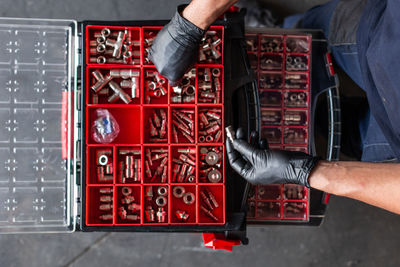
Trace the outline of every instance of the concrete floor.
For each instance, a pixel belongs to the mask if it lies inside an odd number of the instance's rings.
[[[355,201],[342,198],[333,197],[328,209],[325,223],[319,228],[291,227],[273,227],[249,228],[248,233],[251,244],[234,249],[233,253],[209,250],[203,247],[200,235],[188,234],[158,234],[85,233],[63,234],[9,235],[0,235],[0,249],[1,266],[113,266],[254,266],[372,266],[400,266],[400,255],[398,251],[400,244],[400,217]],[[17,17],[53,18],[120,20],[168,19],[173,13],[177,4],[185,1],[172,0],[166,1],[121,0],[107,1],[83,0],[55,1],[37,0],[33,1],[13,0],[1,0],[0,5],[0,16]],[[263,0],[264,5],[270,5],[283,14],[301,12],[318,3],[327,2],[319,0],[291,0],[281,1]]]

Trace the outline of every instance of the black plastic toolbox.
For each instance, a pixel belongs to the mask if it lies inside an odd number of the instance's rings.
[[[0,85],[6,89],[0,105],[1,119],[5,127],[0,137],[4,168],[3,184],[0,188],[3,205],[0,215],[0,231],[8,233],[33,232],[110,231],[148,231],[218,233],[229,239],[237,239],[246,244],[246,205],[248,189],[244,180],[231,170],[226,160],[225,165],[225,182],[219,186],[225,190],[220,196],[224,204],[222,223],[191,223],[86,225],[87,205],[87,168],[88,164],[86,138],[90,121],[87,121],[88,85],[87,45],[86,30],[92,26],[130,28],[136,28],[142,37],[144,27],[158,29],[168,21],[87,21],[80,23],[68,20],[2,19],[0,21]],[[262,32],[272,34],[306,34],[311,36],[312,69],[330,69],[326,42],[319,31],[294,31],[245,29],[243,23],[244,11],[227,14],[215,24],[215,28],[223,29],[223,60],[220,64],[224,74],[224,105],[224,125],[246,128],[247,132],[261,129],[260,105],[255,73],[251,69],[246,50],[245,33]],[[338,98],[334,73],[312,72],[311,81],[313,94],[310,103],[309,121],[313,122],[312,112],[318,95],[328,92],[330,131],[328,160],[335,160],[338,152],[339,115]],[[321,223],[325,209],[326,196],[321,192],[310,190],[309,220],[302,222],[271,222],[275,224],[298,224],[317,225]],[[309,144],[313,144],[311,122],[310,127]],[[115,108],[122,108],[123,103],[116,103]],[[196,184],[188,186],[200,187],[209,185]],[[315,154],[315,149],[310,145],[310,152]],[[139,55],[144,58],[142,45]],[[154,107],[165,107],[156,102]],[[137,193],[135,185],[130,185]]]

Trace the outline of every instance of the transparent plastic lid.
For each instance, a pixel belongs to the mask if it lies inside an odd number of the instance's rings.
[[[74,187],[72,181],[74,169],[71,165],[73,154],[72,138],[70,134],[66,134],[65,142],[62,142],[62,132],[72,127],[73,97],[76,75],[76,22],[63,20],[43,20],[0,18],[0,179],[0,232],[57,232],[74,230],[74,207],[73,203]],[[68,158],[62,157],[62,144],[67,152]],[[64,116],[65,120],[61,120],[63,110]]]

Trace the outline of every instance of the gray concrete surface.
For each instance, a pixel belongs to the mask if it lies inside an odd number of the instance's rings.
[[[309,266],[400,266],[400,256],[398,252],[400,245],[400,217],[355,201],[342,198],[333,197],[328,209],[325,223],[319,228],[293,227],[273,227],[249,228],[248,233],[251,244],[234,249],[233,253],[209,250],[203,247],[200,235],[190,234],[154,234],[94,233],[13,235],[0,235],[0,250],[1,266],[28,266],[33,267],[56,266],[217,266],[294,266],[298,267]],[[172,15],[177,4],[186,1],[174,0],[165,1],[123,0],[104,1],[86,0],[56,1],[38,0],[33,1],[13,0],[1,0],[0,5],[0,16],[17,17],[89,19],[119,20],[135,19],[167,19]],[[264,5],[277,7],[282,14],[300,12],[318,3],[327,2],[322,0],[263,0]]]

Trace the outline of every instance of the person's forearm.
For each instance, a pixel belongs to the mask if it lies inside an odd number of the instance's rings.
[[[193,0],[184,10],[182,13],[182,16],[194,24],[198,27],[204,30],[208,28],[211,24],[231,6],[239,0]]]
[[[334,162],[320,161],[310,175],[309,182],[311,187],[333,194],[347,197],[362,201],[372,205],[377,206],[395,213],[400,214],[400,164],[380,163],[348,162]]]

